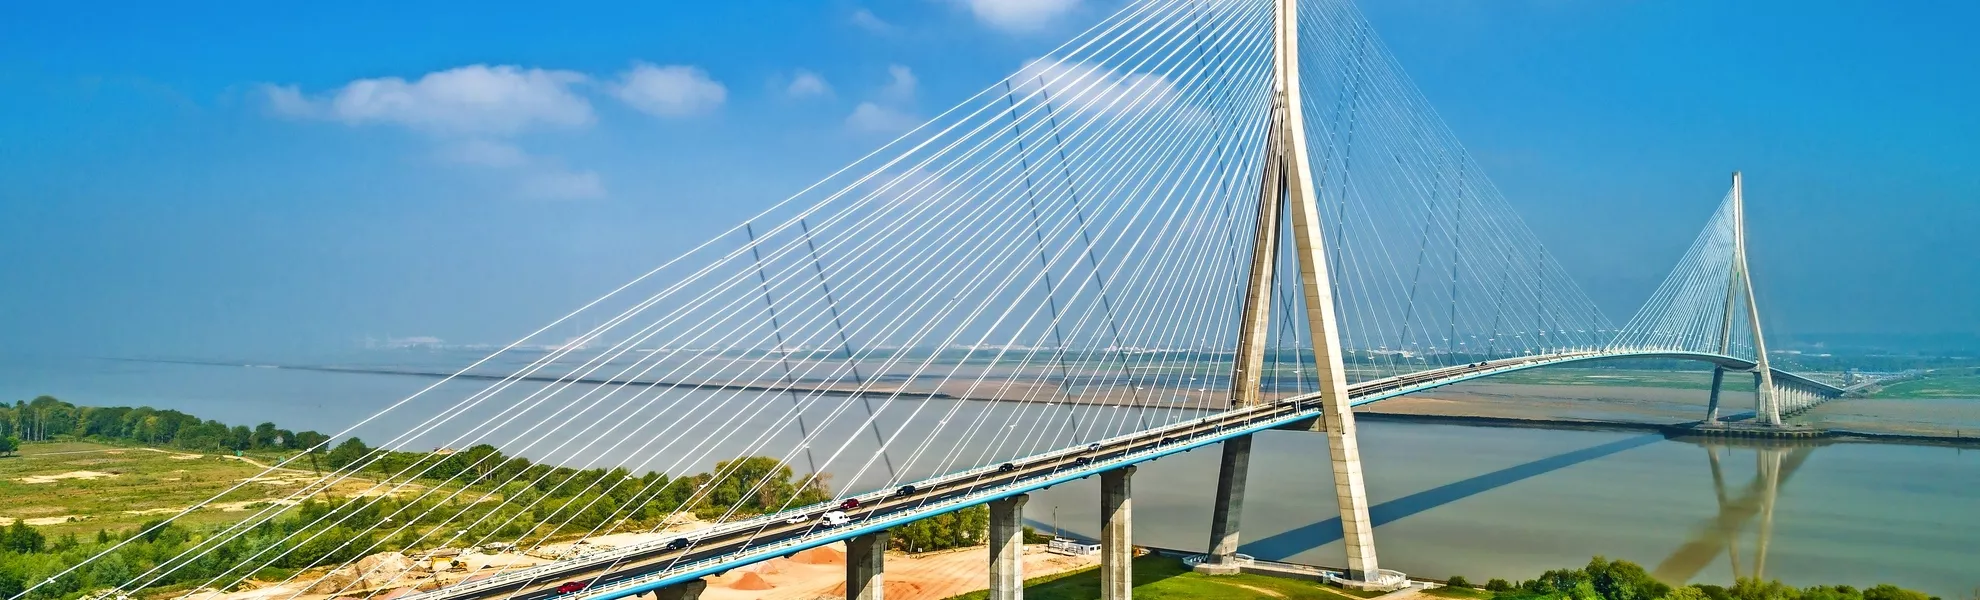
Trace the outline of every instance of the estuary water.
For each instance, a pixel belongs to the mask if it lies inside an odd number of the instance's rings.
[[[1382,567],[1430,577],[1529,578],[1548,568],[1578,566],[1595,554],[1639,562],[1668,580],[1721,583],[1756,574],[1798,585],[1895,583],[1950,598],[1964,598],[1980,587],[1980,451],[1933,447],[1848,443],[1809,447],[1713,447],[1636,433],[1363,422],[1361,439]],[[47,394],[85,405],[146,404],[234,423],[275,422],[287,428],[338,432],[434,382],[429,378],[245,367],[12,357],[0,361],[0,398],[9,401]],[[854,439],[844,448],[812,448],[811,456],[791,458],[832,474],[834,487],[863,489],[1054,443],[1063,419],[1019,419],[995,403],[918,402],[885,411],[870,427],[856,419],[828,422],[824,412],[804,411],[824,439]],[[636,433],[639,423],[712,412],[758,434],[705,445],[689,428],[659,437],[592,431],[542,436],[525,425],[591,422],[601,415],[564,412],[569,406],[538,406],[492,428],[499,446],[512,453],[574,465],[623,464],[687,474],[756,448],[786,448],[798,435],[769,412],[690,410],[717,401],[714,394],[692,392],[665,406],[634,406],[611,418]],[[1268,431],[1256,443],[1244,512],[1243,552],[1262,558],[1331,566],[1344,562],[1323,435]],[[1136,542],[1157,547],[1202,548],[1206,540],[1218,452],[1212,447],[1143,464],[1133,479]],[[1097,480],[1089,479],[1038,492],[1025,509],[1034,526],[1085,538],[1097,534]],[[969,441],[917,439],[893,445],[884,459],[863,429],[912,431],[944,419],[974,419],[1010,433]],[[412,418],[467,394],[438,390],[354,431],[375,445],[414,425]],[[1113,423],[1085,423],[1094,432],[1133,427],[1138,417],[1165,421],[1187,415],[1117,411]],[[404,442],[407,449],[450,445],[471,430],[463,425]]]

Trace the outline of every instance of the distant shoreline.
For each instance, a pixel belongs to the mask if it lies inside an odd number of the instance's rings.
[[[1671,434],[1688,423],[1662,423],[1635,421],[1533,418],[1478,415],[1422,414],[1399,412],[1356,410],[1356,418],[1366,421],[1453,425],[1483,427],[1624,432]],[[678,382],[597,378],[570,379],[552,375],[530,375],[516,378],[529,381],[565,381],[601,385],[624,385],[741,391],[794,391],[848,397],[896,397],[987,402],[1007,401],[986,397],[965,397],[939,392],[919,392],[876,389],[866,391],[779,385]],[[372,367],[352,367],[239,363],[214,361],[101,357],[112,361],[240,368],[266,368],[334,373],[488,380],[504,380],[510,376]],[[1845,429],[1826,429],[1821,439],[1826,441],[1980,449],[1980,437],[1858,431]],[[1145,402],[1075,402],[1123,406],[1162,406]]]
[[[1453,425],[1481,427],[1649,433],[1669,433],[1687,424],[1663,424],[1642,422],[1541,419],[1463,415],[1436,415],[1384,412],[1356,412],[1356,419],[1363,421]],[[1882,444],[1970,448],[1980,449],[1980,437],[1946,436],[1866,432],[1841,429],[1826,429],[1827,435],[1817,439],[1833,442],[1878,443]]]

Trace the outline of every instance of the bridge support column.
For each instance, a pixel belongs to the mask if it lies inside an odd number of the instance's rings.
[[[1224,440],[1206,561],[1194,567],[1197,572],[1209,574],[1235,574],[1240,572],[1236,557],[1239,541],[1240,519],[1253,440],[1251,434]]]
[[[699,579],[681,583],[654,591],[654,600],[698,600],[707,586],[706,581]]]
[[[1131,600],[1133,549],[1131,519],[1131,476],[1136,470],[1132,465],[1101,473],[1101,600]]]
[[[855,537],[846,541],[846,600],[884,600],[883,580],[884,566],[884,554],[889,542],[889,533],[883,530],[875,533]]]
[[[1721,391],[1725,369],[1719,366],[1714,366],[1707,411],[1704,423],[1709,424],[1717,424],[1719,417],[1719,408]]]
[[[1019,495],[989,502],[989,591],[988,600],[1023,600],[1024,577],[1022,567],[1024,549],[1023,542],[1022,507],[1028,500],[1028,495]]]
[[[1770,418],[1768,406],[1772,396],[1767,388],[1770,379],[1762,371],[1756,370],[1753,374],[1755,390],[1755,417],[1752,421],[1769,425],[1778,425],[1778,418]]]

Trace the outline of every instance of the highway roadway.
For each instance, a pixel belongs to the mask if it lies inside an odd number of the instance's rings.
[[[844,499],[726,524],[656,541],[499,574],[401,598],[405,600],[541,600],[565,595],[574,600],[614,600],[777,556],[783,556],[928,517],[1043,488],[1262,430],[1298,425],[1319,417],[1319,397],[1311,393],[1234,409],[1188,421],[1095,442],[1087,446],[1056,451],[908,484],[913,489],[895,488],[852,497],[860,506],[844,511],[851,522],[840,526],[823,525],[818,516],[837,508]],[[1487,361],[1356,383],[1350,387],[1351,404],[1356,405],[1489,375],[1540,366],[1606,358],[1639,357],[1685,358],[1726,364],[1740,359],[1713,355],[1616,353],[1585,351]],[[562,592],[557,588],[573,581],[585,586],[582,591]],[[807,518],[799,524],[788,521],[799,513]]]

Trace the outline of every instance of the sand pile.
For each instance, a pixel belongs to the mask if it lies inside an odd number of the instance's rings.
[[[731,589],[756,591],[772,589],[774,587],[760,575],[754,572],[744,572],[735,582],[729,585]]]
[[[794,562],[803,564],[824,565],[845,565],[845,556],[843,552],[832,548],[824,547],[816,547],[798,552],[790,559]]]
[[[762,574],[778,574],[783,572],[790,561],[782,558],[774,558],[769,560],[744,567],[745,572],[746,571]]]
[[[882,596],[888,598],[911,598],[918,597],[922,591],[921,586],[910,582],[886,580],[883,583],[883,591]],[[841,597],[846,597],[846,587],[844,583],[839,583],[833,587],[827,595]]]

